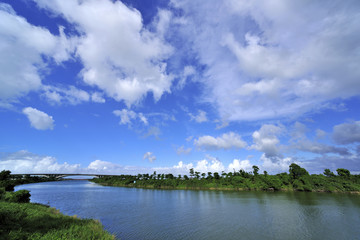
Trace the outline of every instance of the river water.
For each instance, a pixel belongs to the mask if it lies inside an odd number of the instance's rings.
[[[100,220],[106,229],[120,239],[275,239],[360,239],[360,196],[347,194],[264,192],[201,191],[181,190],[161,190],[109,187],[103,186],[84,180],[68,180],[70,181],[50,182],[40,183],[17,186],[15,190],[26,189],[31,191],[31,202],[47,204],[58,209],[63,213],[69,215],[76,215],[82,218],[91,218]]]

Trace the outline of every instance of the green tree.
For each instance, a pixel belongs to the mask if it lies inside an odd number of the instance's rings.
[[[2,181],[9,180],[10,178],[11,171],[7,170],[4,170],[0,172],[0,181]]]
[[[339,168],[335,171],[337,171],[338,175],[342,177],[349,178],[350,176],[350,171],[346,169],[342,168]]]
[[[289,171],[291,179],[296,180],[294,179],[299,179],[300,177],[309,175],[309,173],[303,168],[302,168],[298,165],[294,163],[292,163],[289,167]]]
[[[254,175],[257,176],[258,175],[259,167],[255,165],[252,166]]]
[[[328,177],[332,177],[336,175],[334,173],[329,170],[331,169],[325,169],[323,174]]]
[[[190,177],[192,177],[193,179],[194,175],[194,169],[192,167],[189,171],[190,175]]]

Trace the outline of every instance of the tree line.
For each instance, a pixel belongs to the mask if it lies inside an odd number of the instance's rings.
[[[255,165],[252,167],[253,171],[247,172],[244,170],[229,172],[213,172],[201,173],[191,168],[188,175],[159,174],[155,172],[151,174],[125,175],[115,176],[105,176],[90,180],[103,185],[117,186],[147,188],[164,189],[197,189],[232,190],[246,190],[277,191],[281,190],[290,191],[308,191],[331,192],[360,192],[360,175],[352,175],[349,170],[342,168],[336,169],[336,174],[328,169],[324,170],[323,174],[309,174],[307,170],[294,163],[289,166],[289,172],[285,172],[274,175],[270,175],[265,171],[259,174],[259,167]]]

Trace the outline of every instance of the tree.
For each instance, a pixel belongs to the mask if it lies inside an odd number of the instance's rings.
[[[289,166],[289,170],[290,176],[293,180],[298,179],[303,176],[306,176],[310,174],[303,168],[302,168],[298,165],[294,163],[293,163]]]
[[[346,169],[342,168],[339,168],[335,171],[337,171],[338,175],[342,177],[349,178],[350,176],[350,171]]]
[[[190,177],[193,178],[194,176],[194,169],[192,167],[189,171],[190,173]]]
[[[332,177],[336,175],[334,173],[329,170],[331,169],[325,169],[323,174],[328,177]]]
[[[218,172],[214,172],[214,177],[215,179],[219,179],[220,177],[219,173]]]
[[[10,177],[11,171],[7,170],[4,170],[0,172],[0,181],[4,181],[9,179]]]
[[[257,176],[258,175],[259,167],[255,165],[252,166],[254,175]]]

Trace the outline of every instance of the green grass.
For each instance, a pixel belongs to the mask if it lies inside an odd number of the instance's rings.
[[[62,239],[67,240],[71,239],[78,240],[82,239],[91,240],[106,240],[115,239],[115,237],[104,230],[99,221],[88,219],[80,219],[76,217],[68,216],[61,214],[58,210],[42,205],[30,203],[13,203],[0,201],[0,240],[44,239],[49,240],[53,240]]]

